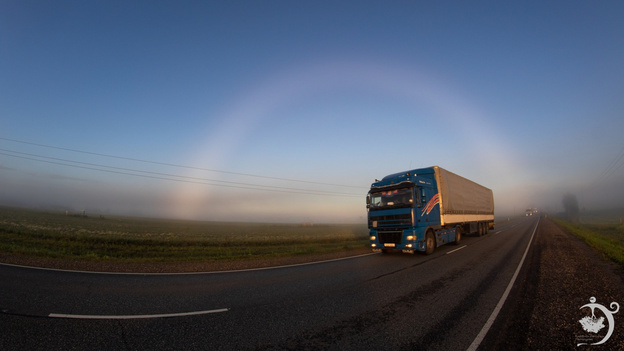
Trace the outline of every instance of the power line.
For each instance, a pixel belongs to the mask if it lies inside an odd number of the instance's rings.
[[[330,191],[306,189],[283,187],[248,183],[225,181],[194,177],[131,169],[63,159],[26,153],[3,149],[1,149],[0,155],[46,163],[82,169],[93,170],[102,172],[154,179],[215,186],[253,190],[312,195],[354,197],[361,197],[361,195],[349,193],[334,192]]]
[[[618,155],[611,161],[603,171],[601,174],[601,178],[604,180],[608,179],[611,175],[612,174],[621,168],[624,164],[624,163],[620,162],[624,159],[624,146],[620,151]]]
[[[172,167],[195,170],[227,174],[258,178],[275,180],[311,184],[331,186],[351,188],[364,189],[364,187],[351,185],[340,184],[320,182],[295,179],[277,177],[253,174],[220,170],[205,168],[155,161],[107,154],[74,149],[43,144],[8,138],[0,137],[0,140],[47,148],[97,156],[124,160]]]

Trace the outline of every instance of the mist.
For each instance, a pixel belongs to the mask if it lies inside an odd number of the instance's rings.
[[[305,222],[324,223],[366,223],[366,213],[364,201],[367,191],[363,191],[362,198],[282,193],[269,191],[217,189],[199,185],[194,185],[189,193],[180,198],[184,188],[174,182],[133,182],[122,184],[90,179],[47,174],[22,174],[13,170],[2,169],[3,185],[0,189],[0,205],[29,208],[92,214],[97,215],[113,215],[168,218],[196,220],[244,222],[272,222],[295,223]],[[13,173],[9,178],[6,173]]]
[[[600,182],[593,181],[593,180],[544,183],[519,183],[517,186],[499,189],[493,188],[496,208],[496,215],[505,216],[522,215],[527,208],[537,208],[541,212],[546,212],[554,214],[567,212],[564,203],[564,197],[575,198],[580,212],[601,211],[617,209],[624,209],[624,175],[618,175]]]

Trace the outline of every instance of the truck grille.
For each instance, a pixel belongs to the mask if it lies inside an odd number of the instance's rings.
[[[402,231],[385,231],[381,230],[377,232],[378,235],[378,239],[381,244],[389,243],[400,244],[402,241]]]
[[[369,227],[372,227],[372,224],[375,220],[377,223],[376,228],[385,228],[402,229],[407,228],[412,226],[412,217],[410,213],[406,214],[395,215],[379,216],[370,216],[369,221]]]

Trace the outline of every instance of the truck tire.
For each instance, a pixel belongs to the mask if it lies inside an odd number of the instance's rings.
[[[455,231],[455,241],[452,243],[455,245],[459,245],[461,241],[462,237],[461,228],[460,226],[456,226]]]
[[[427,232],[425,237],[426,241],[425,255],[429,255],[433,253],[435,249],[435,237],[432,231],[431,230],[427,231]]]

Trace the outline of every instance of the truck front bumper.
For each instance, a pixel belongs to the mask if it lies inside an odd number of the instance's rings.
[[[426,245],[424,240],[418,240],[418,237],[415,235],[414,230],[406,230],[399,232],[392,232],[392,234],[398,234],[390,241],[388,236],[384,236],[389,232],[378,232],[371,229],[370,244],[373,252],[378,252],[384,250],[400,250],[404,252],[425,251]],[[397,236],[400,233],[400,237]]]

